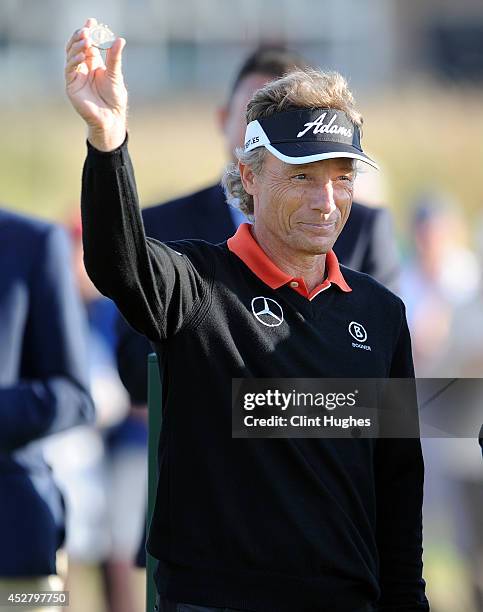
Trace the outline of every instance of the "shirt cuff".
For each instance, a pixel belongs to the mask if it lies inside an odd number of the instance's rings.
[[[129,158],[128,147],[128,135],[126,132],[126,137],[121,145],[112,151],[101,151],[97,149],[86,139],[87,151],[87,157],[86,162],[87,166],[105,167],[118,168],[126,165]]]

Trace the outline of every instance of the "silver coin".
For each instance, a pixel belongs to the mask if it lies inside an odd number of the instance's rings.
[[[89,36],[92,42],[93,46],[103,50],[106,50],[111,48],[116,38],[115,34],[104,24],[98,24],[90,29]]]

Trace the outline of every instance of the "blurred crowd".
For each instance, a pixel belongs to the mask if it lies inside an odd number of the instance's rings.
[[[408,321],[412,334],[416,376],[452,380],[459,378],[480,378],[483,371],[483,217],[473,223],[463,215],[464,206],[455,197],[428,186],[428,190],[414,199],[407,225],[407,254],[403,261],[401,293],[407,308]],[[467,438],[429,438],[422,439],[426,468],[424,519],[428,568],[441,588],[434,591],[433,609],[483,610],[483,481],[481,457],[473,441]],[[441,558],[450,559],[452,570],[464,568],[458,584],[466,586],[457,593],[444,587],[446,577]],[[453,406],[465,418],[465,406]],[[483,411],[480,404],[476,418],[482,421]]]
[[[64,246],[54,254],[55,265],[49,266],[48,251],[35,248],[33,243],[53,230],[49,225],[15,215],[0,216],[0,263],[4,280],[0,282],[0,312],[5,313],[15,304],[15,321],[4,314],[0,320],[0,336],[16,353],[3,359],[0,372],[0,419],[6,424],[0,434],[0,471],[6,473],[2,498],[9,496],[11,509],[0,510],[8,518],[10,535],[19,529],[32,538],[31,526],[47,508],[50,514],[36,540],[39,546],[50,537],[46,558],[60,546],[56,568],[41,559],[31,569],[32,543],[26,552],[9,550],[10,568],[0,561],[0,580],[59,574],[71,595],[70,609],[116,612],[139,612],[144,609],[144,574],[135,566],[143,564],[144,533],[147,498],[147,420],[145,367],[134,377],[136,366],[126,349],[126,329],[112,302],[98,293],[85,272],[82,257],[82,226],[77,212],[64,223],[70,247]],[[400,294],[406,304],[417,376],[435,378],[480,378],[483,367],[483,220],[466,219],[457,196],[443,193],[431,184],[408,204],[407,224],[397,235],[385,224],[380,239],[399,244],[399,269],[385,266],[386,278],[378,278]],[[426,472],[424,519],[425,539],[425,575],[434,612],[483,612],[483,464],[475,430],[474,438],[423,438]],[[276,75],[278,69],[265,64],[263,69],[249,67],[236,78],[226,105],[220,111],[218,119],[230,152],[243,141],[243,109],[254,90]],[[10,424],[7,412],[30,383],[31,406],[20,412],[23,424]],[[55,497],[48,477],[41,478],[44,463],[29,458],[34,451],[40,451],[62,495]],[[28,270],[18,271],[16,262],[23,247],[33,254]],[[386,248],[384,252],[372,256],[373,273],[394,257]],[[28,426],[28,420],[33,421],[24,437],[8,442],[9,427]],[[243,221],[238,210],[231,210],[227,236]],[[13,485],[7,480],[23,470],[29,481]],[[91,584],[93,575],[99,586],[96,592],[88,594],[85,584]],[[144,360],[148,348],[132,353],[132,359]],[[170,214],[187,215],[181,207],[167,206]],[[38,336],[43,348],[29,344],[31,335]],[[24,518],[21,503],[36,513]],[[42,499],[43,509],[34,507],[32,499]],[[63,332],[74,337],[55,343]],[[385,215],[391,208],[391,202],[385,202]],[[145,224],[155,226],[148,214]],[[23,235],[16,226],[28,228]],[[19,308],[26,313],[20,322]],[[172,234],[163,239],[184,237]]]

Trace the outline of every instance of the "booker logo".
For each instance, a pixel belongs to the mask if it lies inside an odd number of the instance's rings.
[[[367,332],[362,324],[352,321],[349,325],[348,330],[350,334],[357,342],[352,342],[352,347],[357,348],[363,349],[371,352],[371,348],[369,345],[363,344],[367,339]]]
[[[251,306],[252,312],[256,319],[265,326],[274,327],[281,325],[284,319],[282,307],[273,299],[260,296],[252,299]]]

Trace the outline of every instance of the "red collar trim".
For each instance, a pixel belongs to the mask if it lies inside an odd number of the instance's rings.
[[[250,269],[253,273],[272,289],[277,289],[286,284],[297,283],[297,286],[291,287],[306,298],[311,299],[334,283],[344,292],[352,291],[342,275],[337,258],[333,250],[329,251],[326,256],[327,277],[324,282],[316,287],[309,293],[303,278],[295,278],[279,269],[270,259],[256,241],[251,232],[251,224],[243,223],[239,227],[235,235],[228,239],[227,243],[229,250],[239,257]]]

